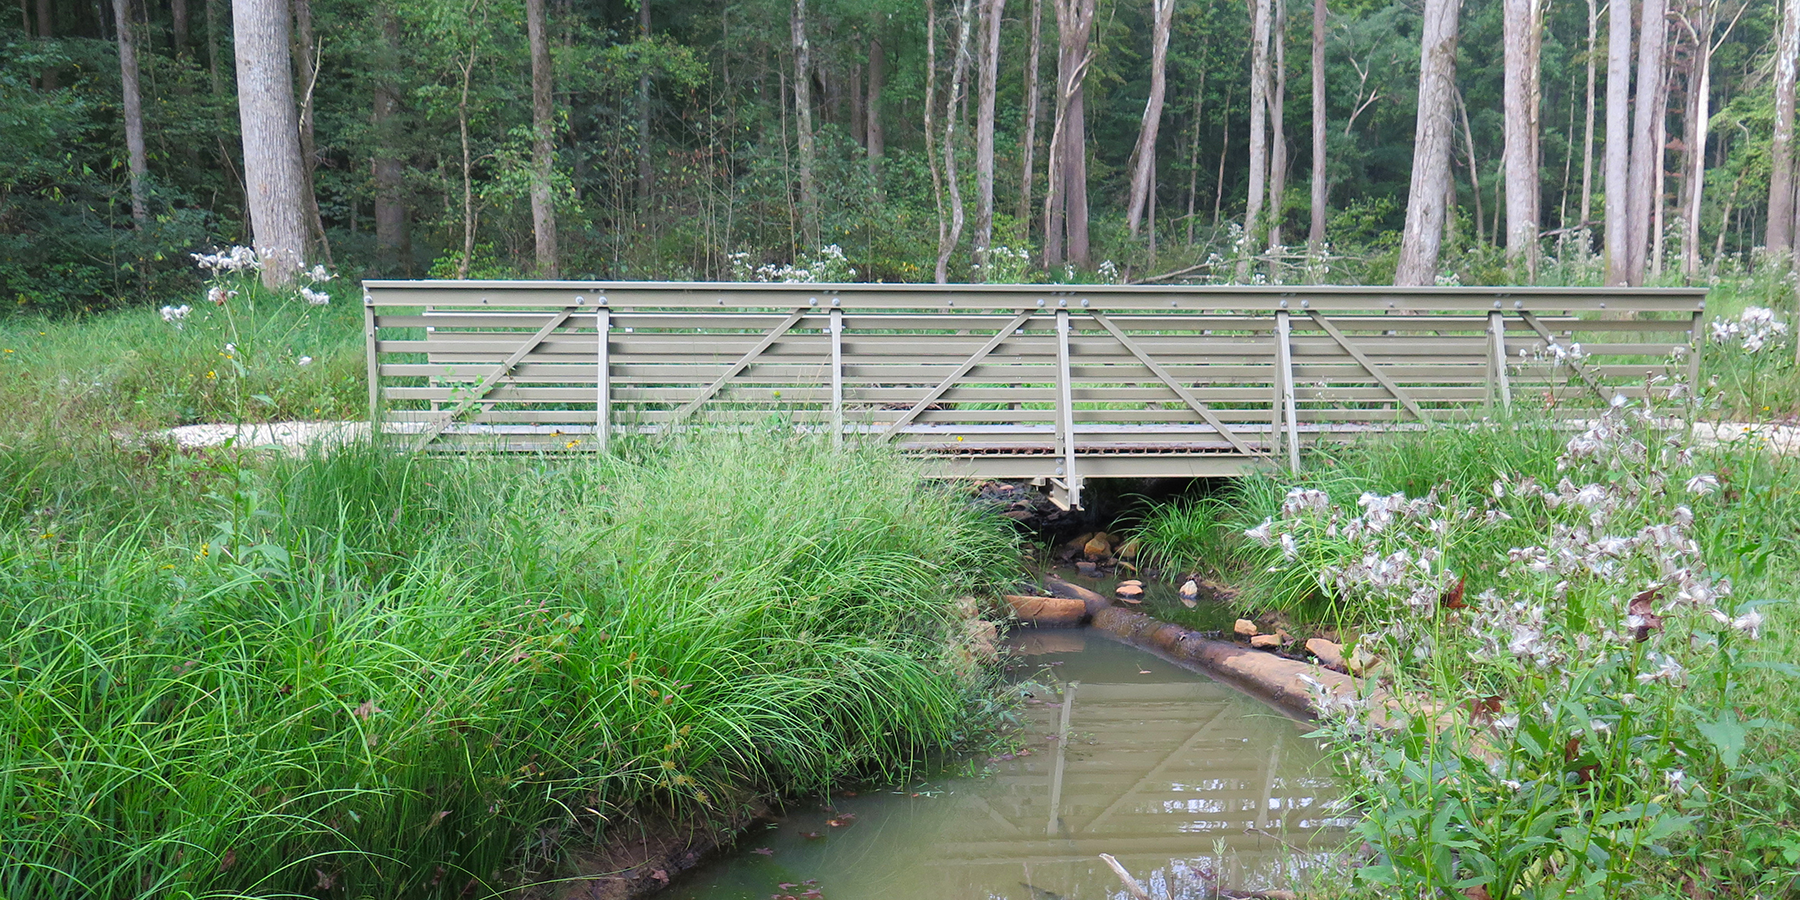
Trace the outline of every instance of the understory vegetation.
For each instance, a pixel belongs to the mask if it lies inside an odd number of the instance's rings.
[[[611,828],[648,818],[728,821],[775,794],[823,790],[845,778],[893,778],[982,731],[956,598],[980,587],[1016,559],[1005,523],[921,482],[904,459],[777,437],[706,436],[666,445],[628,447],[611,457],[450,459],[399,455],[366,444],[296,459],[113,444],[103,436],[0,440],[0,868],[0,897],[473,896],[558,876],[561,858],[593,847]]]
[[[1572,428],[1529,413],[1377,437],[1310,455],[1300,472],[1243,479],[1218,495],[1154,509],[1137,529],[1145,553],[1167,567],[1208,569],[1244,589],[1238,600],[1247,610],[1281,614],[1300,631],[1336,635],[1393,702],[1318,698],[1325,715],[1320,733],[1340,753],[1349,792],[1365,815],[1349,863],[1356,876],[1325,891],[1356,896],[1462,896],[1471,898],[1789,896],[1800,890],[1800,794],[1794,781],[1798,639],[1794,584],[1800,580],[1800,461],[1773,448],[1767,432],[1737,427],[1793,410],[1793,347],[1764,311],[1718,313],[1719,336],[1707,350],[1697,418],[1719,424],[1728,442],[1698,444],[1688,430],[1689,400],[1618,404],[1601,418]]]

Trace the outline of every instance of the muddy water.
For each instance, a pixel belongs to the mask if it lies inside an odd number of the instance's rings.
[[[680,878],[666,895],[683,900],[761,900],[788,896],[848,900],[1097,900],[1124,896],[1120,882],[1097,856],[1110,852],[1160,899],[1199,900],[1218,890],[1291,887],[1300,871],[1320,864],[1322,853],[1341,846],[1349,822],[1337,808],[1329,766],[1313,742],[1301,738],[1307,727],[1232,689],[1095,632],[1046,630],[1013,638],[1018,689],[1027,696],[1019,750],[942,777],[798,806],[778,822],[752,828],[735,853]]]

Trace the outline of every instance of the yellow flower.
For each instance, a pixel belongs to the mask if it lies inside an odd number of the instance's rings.
[[[216,378],[216,372],[210,369],[205,375],[206,378],[211,379]]]
[[[575,440],[571,440],[565,443],[565,449],[572,449],[580,443],[580,439]]]
[[[676,768],[676,763],[671,760],[664,760],[661,764],[662,768],[668,770],[672,770]]]

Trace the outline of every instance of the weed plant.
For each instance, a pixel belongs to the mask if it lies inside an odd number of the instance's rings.
[[[1374,727],[1363,703],[1320,696],[1324,736],[1344,755],[1350,787],[1366,815],[1350,893],[1359,896],[1581,897],[1786,896],[1800,887],[1800,796],[1792,781],[1795,677],[1792,588],[1800,568],[1800,496],[1787,489],[1800,465],[1747,443],[1698,450],[1658,410],[1626,405],[1573,434],[1531,419],[1388,435],[1312,460],[1300,476],[1246,479],[1228,505],[1197,505],[1149,515],[1142,533],[1147,549],[1169,560],[1216,552],[1247,587],[1241,602],[1327,625],[1380,660],[1373,674],[1398,703],[1388,727]]]
[[[558,874],[561,859],[644,815],[727,820],[770,795],[821,790],[845,778],[894,778],[974,732],[954,598],[981,586],[1014,556],[1005,524],[922,482],[909,463],[888,454],[774,437],[705,436],[613,457],[448,459],[401,455],[366,445],[294,460],[43,442],[0,449],[0,897],[481,896]]]

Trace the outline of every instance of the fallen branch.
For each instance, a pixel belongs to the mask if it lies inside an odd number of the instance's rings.
[[[1110,854],[1102,853],[1098,857],[1107,864],[1115,873],[1135,900],[1151,900],[1150,895],[1142,885]]]

